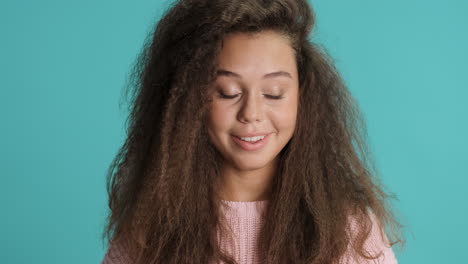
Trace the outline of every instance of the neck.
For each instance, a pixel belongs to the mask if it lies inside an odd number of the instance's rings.
[[[277,160],[264,167],[259,169],[245,171],[236,169],[229,166],[224,166],[221,175],[219,179],[217,191],[220,199],[230,201],[261,201],[270,199],[271,190],[273,177],[274,177],[277,167]]]

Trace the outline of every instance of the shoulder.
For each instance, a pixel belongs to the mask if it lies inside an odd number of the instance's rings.
[[[126,251],[124,247],[122,245],[114,243],[111,243],[101,263],[102,264],[126,264],[131,263],[126,255]]]
[[[362,264],[366,263],[391,264],[398,264],[396,257],[385,232],[384,228],[378,219],[370,210],[368,216],[371,221],[368,225],[362,224],[362,218],[353,217],[349,217],[349,226],[348,230],[351,243],[348,247],[347,251],[343,257],[341,264]],[[368,230],[369,236],[364,240],[363,247],[363,253],[368,256],[378,256],[374,259],[368,259],[356,252],[355,247],[359,247],[359,243],[357,243],[361,237],[367,233]]]

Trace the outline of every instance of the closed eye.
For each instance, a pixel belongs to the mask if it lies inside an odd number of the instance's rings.
[[[223,94],[221,93],[219,93],[220,97],[224,99],[232,99],[236,98],[239,94],[233,95],[232,96]]]
[[[239,97],[237,96],[241,94],[231,95],[227,95],[220,93],[219,92],[219,96],[224,99],[233,99],[237,97]],[[276,96],[272,95],[264,94],[265,97],[269,99],[278,100],[283,98],[283,96],[281,95]]]
[[[284,97],[281,95],[276,96],[264,94],[265,96],[266,97],[270,99],[275,99],[276,100],[281,99]]]

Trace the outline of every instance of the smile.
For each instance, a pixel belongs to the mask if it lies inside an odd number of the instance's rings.
[[[236,144],[244,150],[249,151],[254,151],[258,150],[262,148],[267,144],[270,134],[267,134],[262,136],[248,137],[242,137],[232,136],[233,139]]]
[[[264,138],[267,135],[262,135],[264,136],[247,137],[238,137],[242,140],[253,143],[258,141]]]

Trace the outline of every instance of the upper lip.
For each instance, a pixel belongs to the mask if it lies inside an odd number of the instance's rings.
[[[261,136],[265,136],[271,133],[265,132],[263,133],[250,133],[242,135],[236,135],[236,137],[252,137]]]

